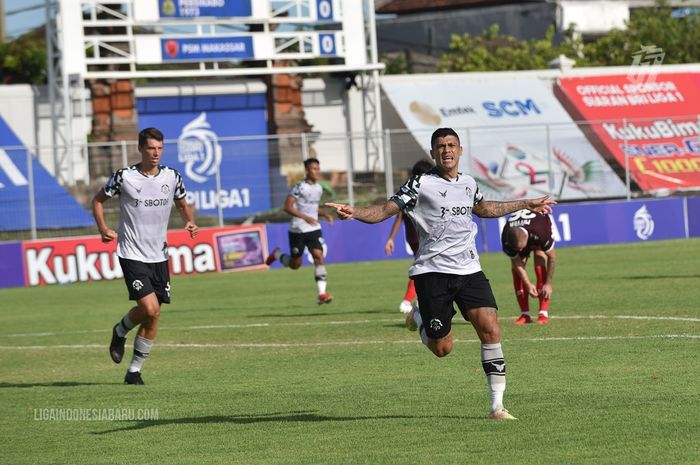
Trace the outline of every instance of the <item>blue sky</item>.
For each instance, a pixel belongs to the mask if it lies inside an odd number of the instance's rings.
[[[45,21],[44,0],[3,0],[5,5],[7,32],[8,37],[12,38],[22,34],[40,25],[44,24]],[[39,8],[13,14],[12,12],[33,7],[34,6],[41,6]]]

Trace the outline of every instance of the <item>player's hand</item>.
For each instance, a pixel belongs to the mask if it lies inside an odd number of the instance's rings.
[[[326,218],[330,226],[331,225],[334,223],[334,219],[332,215],[327,215]]]
[[[352,219],[354,212],[354,208],[348,205],[333,203],[327,202],[325,205],[336,209],[336,213],[339,219],[343,220]]]
[[[318,221],[309,216],[305,216],[303,219],[309,224],[311,225],[315,225],[318,224]]]
[[[187,222],[185,226],[185,231],[186,229],[189,233],[191,238],[195,238],[198,234],[199,227],[194,223],[192,222]]]
[[[536,212],[542,214],[548,214],[552,213],[551,205],[558,203],[555,201],[550,199],[549,195],[547,195],[536,199],[532,199],[528,200],[528,209]]]
[[[526,286],[529,295],[533,297],[537,297],[539,294],[537,289],[535,285],[531,283],[525,283],[525,288]]]
[[[388,239],[385,245],[385,254],[388,255],[392,255],[394,251],[395,247],[393,239],[389,238],[391,239]]]
[[[117,238],[117,234],[114,230],[107,228],[106,230],[102,231],[100,231],[102,243],[108,243],[116,239]]]
[[[544,299],[548,299],[551,298],[552,292],[552,285],[548,283],[549,284],[544,284],[541,290],[540,289],[540,294]]]

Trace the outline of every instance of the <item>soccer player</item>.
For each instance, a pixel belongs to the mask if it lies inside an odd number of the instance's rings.
[[[514,324],[521,325],[531,323],[532,319],[529,310],[529,296],[539,298],[539,310],[537,324],[547,324],[549,320],[548,316],[549,304],[552,293],[552,284],[556,263],[555,242],[552,236],[552,226],[550,216],[529,210],[524,209],[511,214],[502,232],[501,240],[503,252],[510,257],[514,288],[521,313]],[[531,283],[525,268],[531,252],[534,252],[534,266],[536,278],[536,286]]]
[[[94,197],[92,203],[94,217],[103,242],[107,243],[117,239],[117,252],[130,299],[137,302],[113,328],[109,352],[114,363],[120,363],[124,354],[127,333],[136,326],[140,326],[134,341],[133,356],[124,380],[125,384],[144,385],[141,369],[152,348],[157,334],[161,304],[170,302],[171,285],[169,279],[167,233],[168,220],[174,202],[191,237],[196,237],[198,230],[185,198],[186,192],[182,178],[176,170],[160,165],[163,151],[163,134],[157,128],[146,128],[139,133],[138,148],[142,158],[140,163],[114,172],[105,185]],[[103,203],[118,194],[120,202],[120,219],[118,233],[109,228],[105,220]]]
[[[419,305],[406,316],[406,324],[409,330],[418,330],[422,343],[438,357],[444,357],[452,351],[453,345],[451,322],[454,315],[453,303],[456,303],[464,319],[472,324],[481,342],[481,362],[486,375],[490,399],[489,419],[510,420],[516,419],[504,408],[503,400],[506,384],[506,366],[501,345],[500,329],[497,318],[497,306],[488,280],[482,271],[475,243],[477,224],[472,218],[472,214],[482,217],[498,217],[525,208],[543,213],[551,212],[550,205],[556,203],[547,196],[535,199],[502,202],[485,200],[473,177],[458,172],[459,161],[463,151],[457,134],[452,128],[439,128],[432,134],[430,153],[436,164],[435,168],[426,174],[412,177],[384,204],[358,208],[347,205],[326,203],[336,209],[338,217],[345,220],[354,218],[366,223],[375,223],[385,220],[401,211],[411,219],[419,234],[419,252],[408,273],[415,283]]]
[[[404,222],[405,238],[415,257],[417,253],[419,243],[418,239],[418,235],[412,223],[408,217],[399,212],[396,217],[388,238],[385,244],[385,251],[386,255],[391,255],[395,248],[394,239],[399,229],[401,222]],[[412,303],[416,296],[415,288],[413,280],[409,279],[403,299],[399,306],[399,311],[406,313],[410,312],[412,308]],[[426,159],[422,159],[415,163],[412,169],[412,175],[415,176],[426,173],[434,167],[433,163]]]
[[[322,230],[318,219],[319,215],[327,219],[329,223],[333,224],[333,216],[318,207],[322,196],[322,186],[317,182],[321,179],[320,164],[317,158],[309,158],[304,161],[305,173],[305,178],[293,186],[285,201],[284,211],[292,216],[288,234],[289,238],[290,254],[282,254],[280,248],[276,247],[266,260],[268,266],[278,260],[286,267],[295,270],[301,267],[304,249],[308,248],[314,262],[315,270],[314,274],[318,293],[317,301],[319,305],[329,303],[333,300],[333,296],[326,291],[327,285],[327,273],[324,263]]]

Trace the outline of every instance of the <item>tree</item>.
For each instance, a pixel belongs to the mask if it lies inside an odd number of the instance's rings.
[[[545,69],[550,61],[562,54],[576,61],[576,66],[627,66],[633,64],[634,54],[646,49],[663,49],[665,64],[700,62],[700,14],[695,10],[688,10],[679,15],[677,9],[668,5],[667,0],[658,0],[656,7],[634,10],[625,31],[613,30],[597,40],[585,43],[574,33],[575,25],[571,24],[565,34],[565,39],[559,44],[554,44],[554,30],[551,26],[542,40],[520,41],[511,36],[500,35],[498,25],[493,25],[483,34],[476,36],[468,34],[452,36],[449,52],[443,55],[438,70],[447,72],[462,71],[487,71]]]
[[[47,80],[47,56],[44,37],[40,37],[36,34],[31,33],[22,36],[13,41],[0,43],[0,75],[2,84],[17,84],[21,83],[34,84],[45,84]]]

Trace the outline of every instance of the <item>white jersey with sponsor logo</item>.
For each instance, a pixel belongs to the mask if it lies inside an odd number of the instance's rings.
[[[127,259],[150,263],[155,263],[168,260],[167,243],[167,233],[168,221],[174,201],[184,198],[186,194],[184,183],[180,175],[176,170],[160,165],[158,175],[150,177],[142,174],[136,165],[115,171],[104,187],[105,194],[110,198],[119,195],[120,203],[120,223],[118,231],[117,256]]]
[[[318,211],[319,205],[322,195],[322,188],[319,183],[309,184],[306,180],[302,180],[292,187],[289,193],[295,200],[294,208],[298,211],[318,221]],[[309,232],[321,229],[320,223],[312,225],[301,218],[296,217],[292,217],[289,230],[290,232],[301,233]]]
[[[450,180],[442,177],[436,167],[425,174],[411,177],[391,198],[413,222],[419,238],[419,248],[414,262],[409,270],[409,277],[431,272],[465,275],[482,271],[476,247],[477,226],[472,217],[472,208],[483,199],[475,181],[471,176],[460,174],[456,179]]]

